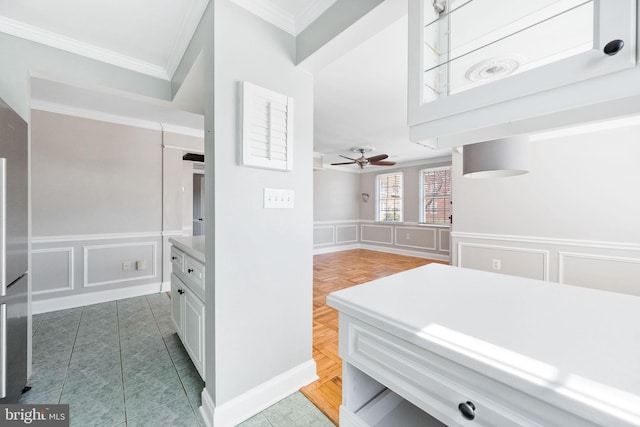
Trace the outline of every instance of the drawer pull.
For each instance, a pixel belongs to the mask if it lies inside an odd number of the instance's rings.
[[[184,290],[182,289],[178,289],[178,293],[181,295],[184,294]]]
[[[176,260],[179,258],[177,256],[173,256],[172,255],[171,260]]]
[[[475,417],[475,406],[471,401],[467,401],[467,402],[458,404],[458,408],[463,417],[468,420],[473,420]]]
[[[190,274],[194,271],[194,270],[190,268],[186,271]]]

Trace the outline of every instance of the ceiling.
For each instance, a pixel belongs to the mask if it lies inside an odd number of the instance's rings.
[[[121,0],[65,0],[64,5],[48,0],[0,1],[0,31],[159,78],[170,80],[196,28],[209,0],[137,0],[133,2]],[[367,145],[377,148],[370,156],[383,152],[390,155],[390,159],[399,162],[441,156],[449,151],[435,151],[409,142],[406,119],[407,18],[396,22],[315,74],[315,151],[323,154],[326,163],[339,160],[338,154],[351,156],[350,147]],[[202,83],[204,79],[201,57],[190,72],[172,104],[121,93],[110,93],[100,88],[79,88],[63,83],[36,79],[32,95],[36,104],[45,109],[55,103],[102,113],[106,116],[128,116],[145,121],[154,121],[181,127],[199,127],[198,114],[202,114]],[[294,35],[299,33],[337,0],[232,0],[237,4]]]

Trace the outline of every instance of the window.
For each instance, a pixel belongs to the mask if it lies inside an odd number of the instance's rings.
[[[383,222],[403,222],[402,209],[402,198],[403,194],[402,181],[402,173],[391,173],[377,176],[377,197],[376,220]]]
[[[420,176],[421,198],[421,207],[420,222],[428,224],[449,224],[449,218],[451,214],[451,193],[450,166],[443,168],[435,168],[422,170]]]

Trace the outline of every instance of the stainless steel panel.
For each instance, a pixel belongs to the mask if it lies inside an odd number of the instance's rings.
[[[0,304],[0,400],[6,397],[7,382],[6,373],[7,369],[6,346],[6,326],[7,322],[6,313],[6,304]]]
[[[11,284],[27,271],[27,246],[28,220],[27,216],[28,208],[28,144],[27,123],[0,99],[0,158],[6,158],[5,171],[5,190],[2,198],[6,201],[2,219],[4,223],[5,258],[4,279],[7,285]]]
[[[7,295],[0,298],[0,304],[5,305],[5,320],[3,328],[4,336],[4,374],[6,378],[6,396],[0,399],[0,404],[11,403],[17,403],[26,384],[27,378],[27,303],[28,282],[27,275],[25,274],[7,289]]]

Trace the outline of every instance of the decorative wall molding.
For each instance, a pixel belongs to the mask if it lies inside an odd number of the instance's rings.
[[[362,221],[356,220],[339,220],[337,221],[314,221],[314,226],[325,225],[348,224],[357,224],[361,222]]]
[[[398,227],[394,227],[394,239],[396,247],[397,246],[418,249],[436,251],[437,240],[436,229],[427,228],[409,227],[405,226],[401,227],[397,226]],[[433,245],[432,247],[414,245],[404,244],[398,243],[399,239],[398,238],[398,232],[406,232],[406,230],[415,230],[420,232],[424,232],[429,231],[432,233]]]
[[[209,0],[199,0],[191,3],[192,6],[187,15],[181,24],[181,30],[172,51],[167,60],[165,67],[165,74],[169,77],[168,80],[172,79],[188,47],[209,3]]]
[[[357,224],[353,224],[351,225],[336,225],[334,234],[335,236],[335,243],[338,244],[353,243],[357,243],[358,241],[358,229]],[[353,229],[355,235],[355,239],[343,240],[340,239],[340,230],[343,229]]]
[[[463,248],[477,248],[498,250],[507,252],[526,253],[541,255],[543,260],[542,273],[542,280],[549,281],[549,259],[550,255],[548,250],[535,249],[531,248],[497,245],[472,243],[466,242],[457,242],[457,266],[464,267],[462,260]]]
[[[41,244],[65,242],[82,241],[112,240],[123,239],[157,238],[164,235],[160,232],[142,232],[138,233],[123,233],[101,234],[70,235],[50,236],[40,236],[32,238],[32,244]]]
[[[32,305],[32,314],[37,314],[95,304],[133,297],[158,293],[161,291],[161,283],[153,283],[150,284],[130,286],[123,288],[103,290],[94,292],[71,295],[66,295],[62,297],[39,300],[33,300]]]
[[[302,11],[295,15],[294,22],[294,28],[295,32],[294,35],[298,35],[320,16],[337,1],[335,0],[316,0],[311,3]]]
[[[452,232],[451,235],[453,238],[462,239],[466,238],[484,240],[490,240],[527,243],[548,245],[561,246],[574,246],[594,248],[618,250],[640,251],[640,244],[634,243],[612,242],[589,240],[566,239],[558,238],[549,238],[530,236],[502,235],[479,233],[459,232]]]
[[[263,383],[228,401],[216,406],[206,387],[202,393],[202,405],[200,409],[200,413],[206,425],[211,427],[216,426],[232,426],[237,425],[254,415],[269,407],[317,379],[315,361],[311,359]]]
[[[451,235],[450,230],[447,226],[447,229],[440,228],[438,231],[438,250],[442,252],[449,253],[450,253],[450,237]],[[442,238],[442,232],[447,232],[450,236],[445,239]],[[443,246],[443,241],[446,241],[446,250],[444,244]]]
[[[165,230],[161,232],[161,236],[164,237],[181,237],[185,236],[183,230]]]
[[[157,274],[157,242],[139,242],[135,243],[124,243],[120,244],[98,245],[84,246],[84,281],[83,286],[86,288],[101,286],[117,283],[122,283],[156,278]],[[90,283],[89,280],[90,251],[102,249],[110,249],[130,247],[143,247],[145,246],[150,246],[152,251],[151,262],[151,270],[150,274],[142,276],[137,276],[121,279]],[[132,264],[132,268],[136,267]]]
[[[328,226],[320,226],[314,227],[314,247],[327,245],[331,245],[335,244],[335,227],[331,225],[326,225]],[[331,230],[331,240],[329,241],[321,241],[320,243],[316,243],[315,240],[316,234],[315,234],[317,230]]]
[[[180,126],[164,123],[160,123],[163,131],[180,135],[190,136],[204,139],[205,135],[204,133],[204,129],[197,129]],[[191,148],[183,148],[177,147],[175,148],[187,150],[191,152],[198,151]],[[165,146],[167,148],[171,148],[173,147]]]
[[[600,261],[607,261],[619,263],[628,263],[640,265],[640,258],[634,258],[599,254],[558,251],[558,283],[565,284],[566,260],[570,258],[577,258]]]
[[[387,244],[392,245],[394,244],[393,237],[393,233],[394,227],[390,225],[379,225],[365,224],[361,224],[360,235],[360,241],[366,243]],[[365,227],[372,228],[380,228],[389,230],[389,241],[384,241],[368,240],[364,238],[365,234]]]
[[[295,19],[293,15],[287,11],[281,8],[269,0],[256,1],[254,0],[231,0],[232,2],[253,14],[259,17],[292,35],[296,35]]]
[[[49,253],[66,253],[68,258],[68,275],[69,279],[67,285],[68,286],[63,287],[50,289],[39,291],[32,291],[32,295],[39,295],[58,292],[70,291],[74,290],[74,247],[59,247],[56,248],[32,249],[32,255],[35,255]]]
[[[344,245],[336,246],[322,247],[318,247],[313,249],[313,255],[318,255],[331,253],[349,250],[358,249],[362,247],[360,244],[348,244]]]
[[[103,48],[46,30],[5,17],[0,16],[0,32],[55,48],[95,60],[164,80],[170,80],[170,76],[165,68],[151,63],[147,62],[107,49]]]

